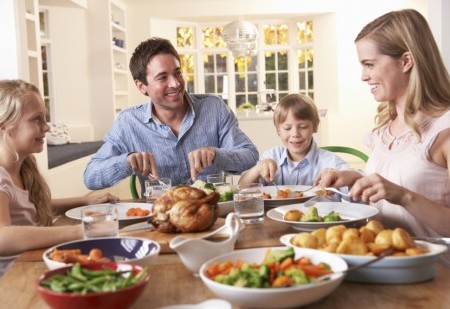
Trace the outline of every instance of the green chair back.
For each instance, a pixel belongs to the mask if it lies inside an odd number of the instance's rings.
[[[361,151],[351,147],[341,146],[323,146],[319,148],[332,152],[341,153],[350,154],[355,156],[361,159],[365,162],[367,162],[368,158],[368,155],[367,155]]]
[[[137,190],[136,185],[136,178],[137,178],[135,174],[132,174],[130,177],[130,182],[129,187],[130,185],[130,191],[133,199],[139,199],[140,197],[140,196]]]

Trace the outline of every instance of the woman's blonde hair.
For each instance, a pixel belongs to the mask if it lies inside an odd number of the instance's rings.
[[[302,94],[289,94],[281,99],[277,105],[275,109],[273,119],[275,127],[278,128],[279,125],[285,121],[290,111],[291,111],[296,119],[308,120],[312,121],[314,133],[317,132],[320,120],[317,108],[312,99],[306,95]]]
[[[41,225],[48,226],[52,224],[53,219],[53,215],[51,207],[51,196],[49,188],[43,177],[39,171],[36,160],[33,154],[29,154],[24,160],[20,169],[20,176],[24,185],[24,189],[29,191],[29,196],[30,200],[35,206],[37,214],[36,220]],[[21,80],[0,80],[0,127],[3,127],[6,131],[13,130],[16,126],[22,115],[22,111],[27,101],[27,96],[33,93],[40,97],[39,89],[31,84]],[[19,159],[18,153],[13,149],[9,150]]]
[[[443,61],[433,35],[425,18],[417,11],[410,9],[391,12],[377,18],[364,27],[355,39],[355,43],[364,38],[373,41],[377,46],[380,53],[398,59],[406,52],[410,52],[413,62],[407,92],[407,98],[404,115],[405,122],[421,137],[418,126],[414,121],[414,117],[419,110],[432,117],[439,116],[450,108],[450,78]],[[375,131],[397,116],[393,102],[384,102],[379,104]]]

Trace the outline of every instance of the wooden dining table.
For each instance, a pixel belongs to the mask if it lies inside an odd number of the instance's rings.
[[[435,275],[433,279],[425,282],[410,284],[383,284],[357,283],[344,281],[335,291],[321,300],[307,306],[306,308],[430,308],[450,308],[450,270],[437,262],[435,269]],[[161,251],[159,255],[150,267],[151,278],[143,293],[132,308],[158,308],[171,305],[184,304],[195,304],[217,297],[203,284],[201,279],[192,274],[182,263],[177,254],[166,245],[171,235],[158,239],[159,233],[152,229],[124,232],[120,233],[129,236],[143,237],[162,242]],[[24,252],[0,280],[0,308],[48,308],[36,291],[36,282],[39,276],[48,269],[41,258],[45,249]],[[235,246],[235,250],[282,245],[278,239],[285,234],[298,232],[289,225],[266,218],[262,224],[245,225],[241,231]],[[64,217],[57,221],[58,225],[71,224],[78,221]],[[232,308],[242,308],[234,304]],[[224,221],[220,219],[218,224]]]

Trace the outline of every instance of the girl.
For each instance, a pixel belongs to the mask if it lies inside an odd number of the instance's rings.
[[[270,185],[274,183],[281,185],[312,185],[315,178],[320,170],[328,167],[332,168],[343,169],[348,168],[348,164],[339,157],[331,152],[320,149],[313,139],[313,134],[317,132],[320,120],[317,109],[314,103],[308,96],[301,94],[289,94],[282,99],[277,105],[273,116],[275,128],[283,144],[264,152],[259,162],[252,168],[244,173],[239,180],[239,184],[245,184],[255,182],[261,182],[265,185]]]
[[[380,210],[380,218],[387,228],[404,227],[417,236],[450,236],[450,83],[450,79],[427,21],[421,14],[414,10],[402,10],[388,13],[376,19],[364,27],[355,40],[359,60],[362,65],[362,80],[368,83],[375,100],[380,103],[376,120],[376,127],[366,140],[372,151],[366,167],[366,177],[352,171],[324,170],[315,181],[327,186],[351,186],[350,195],[355,199],[361,199],[374,205]]]
[[[33,153],[42,152],[45,139],[45,135],[49,128],[46,122],[46,110],[38,90],[35,86],[20,80],[1,80],[0,85],[0,275],[2,275],[8,265],[14,260],[16,255],[26,250],[48,247],[63,242],[83,238],[81,225],[53,227],[47,227],[52,225],[54,215],[61,214],[71,208],[88,204],[93,204],[118,201],[116,197],[108,193],[99,195],[55,200],[51,200],[49,188],[39,171]]]

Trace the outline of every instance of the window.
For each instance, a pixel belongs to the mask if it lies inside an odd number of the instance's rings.
[[[297,51],[299,81],[298,87],[300,92],[302,92],[314,99],[313,66],[313,50],[312,46],[313,36],[313,21],[307,21],[305,22],[300,22],[296,24],[297,28],[297,41],[299,44]]]
[[[290,92],[302,92],[314,98],[313,37],[313,21],[288,21],[279,23],[263,22],[258,23],[260,33],[258,54],[254,56],[238,57],[232,57],[222,37],[223,25],[202,24],[177,27],[177,48],[180,54],[182,70],[189,92],[210,93],[220,96],[233,110],[246,103],[254,105],[278,101]]]
[[[52,85],[51,64],[51,45],[50,34],[48,28],[48,11],[45,9],[41,9],[39,13],[40,34],[41,38],[41,51],[43,83],[43,92],[42,94],[47,112],[46,117],[46,121],[50,122],[52,118],[52,110],[54,106],[53,101]]]

